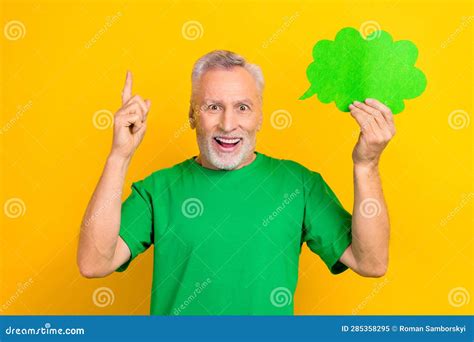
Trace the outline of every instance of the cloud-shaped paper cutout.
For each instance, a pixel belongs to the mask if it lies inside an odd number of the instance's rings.
[[[426,87],[427,81],[423,72],[414,66],[418,55],[418,50],[412,42],[404,40],[394,42],[390,34],[382,30],[374,32],[365,39],[361,35],[359,31],[353,28],[348,27],[342,29],[338,32],[334,41],[324,40],[317,42],[313,49],[313,55],[314,61],[308,66],[306,74],[312,86],[299,98],[302,100],[317,94],[319,100],[323,103],[329,103],[334,101],[338,109],[345,112],[349,111],[348,106],[355,101],[363,101],[367,98],[374,98],[385,104],[391,109],[393,114],[400,113],[404,108],[404,99],[412,99],[422,94]]]

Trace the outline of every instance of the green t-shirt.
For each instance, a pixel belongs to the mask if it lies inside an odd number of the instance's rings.
[[[333,192],[320,175],[293,161],[276,159],[255,151],[256,157],[253,162],[239,169],[230,171],[209,169],[202,166],[193,157],[172,167],[159,170],[132,185],[132,194],[123,202],[120,235],[131,250],[131,258],[116,271],[124,271],[135,257],[154,243],[154,267],[150,314],[155,315],[293,315],[293,297],[297,282],[299,257],[304,241],[314,253],[318,254],[333,274],[341,273],[348,268],[338,260],[351,242],[351,214],[345,210]]]

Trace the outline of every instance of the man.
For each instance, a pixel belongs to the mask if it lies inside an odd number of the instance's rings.
[[[262,124],[262,95],[264,83],[260,68],[245,61],[241,56],[229,51],[218,50],[209,53],[197,61],[192,72],[192,91],[189,116],[191,127],[195,128],[200,154],[171,167],[157,171],[143,180],[133,183],[131,195],[121,205],[121,192],[131,158],[143,138],[151,103],[132,93],[132,75],[128,71],[122,97],[122,106],[115,115],[113,144],[102,175],[86,211],[82,225],[78,253],[78,263],[81,274],[87,278],[103,277],[116,271],[124,271],[135,257],[154,243],[154,269],[151,302],[151,314],[168,315],[286,315],[294,313],[292,298],[297,282],[299,256],[304,242],[321,258],[334,275],[349,268],[364,277],[379,277],[385,274],[388,260],[389,222],[378,170],[379,156],[396,131],[389,108],[375,100],[368,99],[363,103],[356,102],[350,106],[351,113],[362,129],[353,153],[354,197],[353,216],[346,211],[321,175],[293,161],[276,159],[255,151],[256,135]]]

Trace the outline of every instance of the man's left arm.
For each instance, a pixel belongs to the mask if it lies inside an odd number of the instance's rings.
[[[353,151],[352,157],[354,164],[353,172],[354,180],[354,203],[352,219],[352,243],[341,256],[340,261],[357,273],[366,277],[379,277],[385,275],[388,265],[388,256],[390,228],[390,222],[387,207],[384,199],[378,166],[381,154],[384,149],[395,134],[395,128],[392,113],[388,107],[374,99],[367,99],[364,103],[356,102],[349,106],[352,115],[359,125],[361,130],[358,141]]]

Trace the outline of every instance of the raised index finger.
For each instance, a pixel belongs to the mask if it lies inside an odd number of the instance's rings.
[[[125,83],[122,94],[122,105],[123,105],[128,102],[128,101],[132,96],[132,73],[129,71],[127,71]]]

